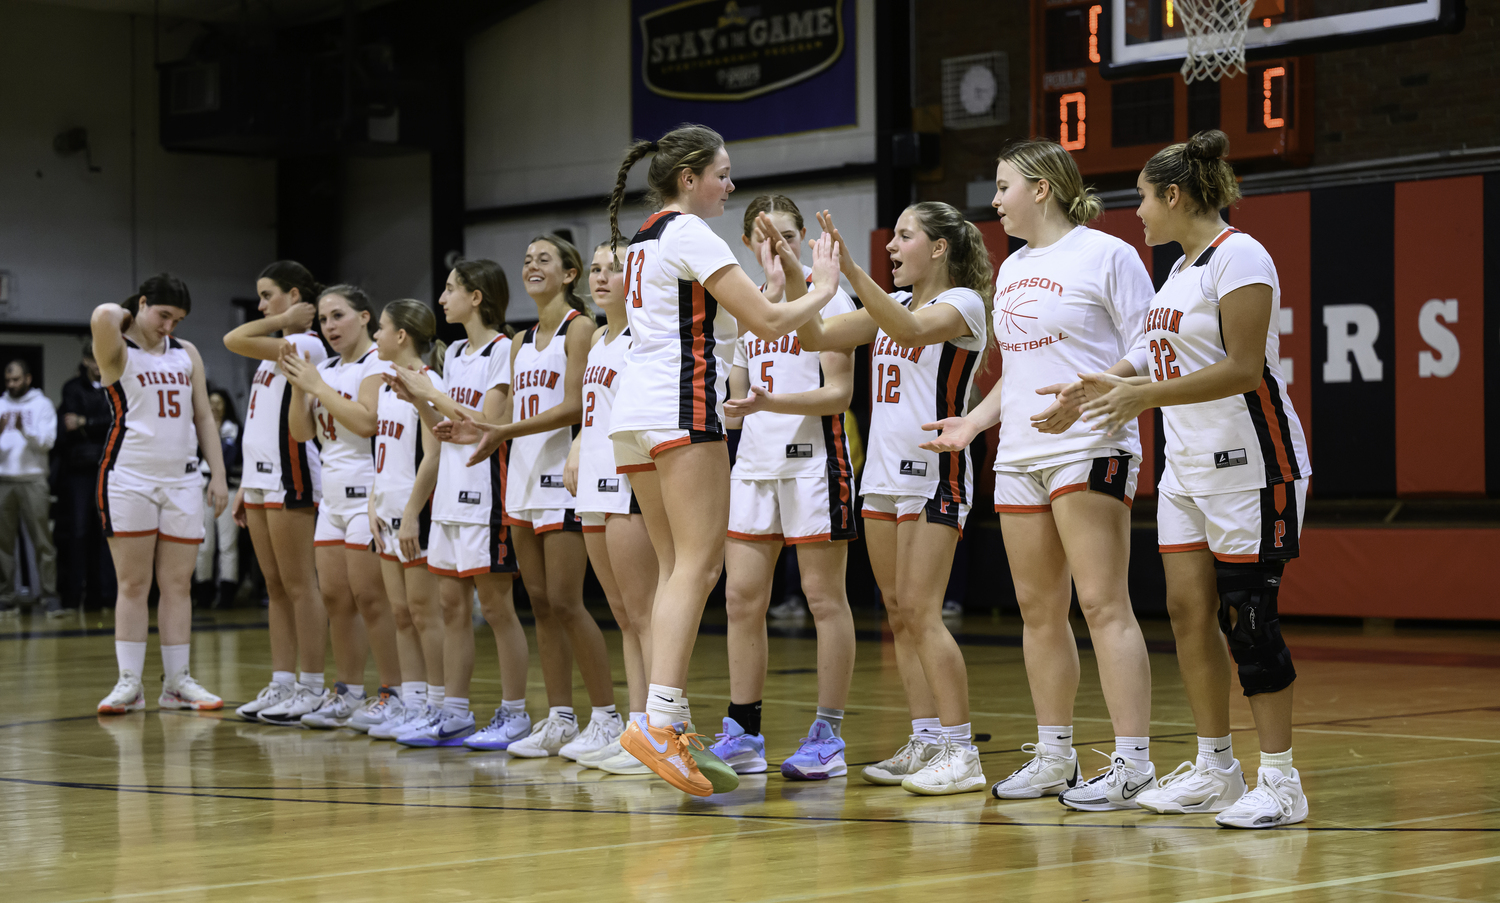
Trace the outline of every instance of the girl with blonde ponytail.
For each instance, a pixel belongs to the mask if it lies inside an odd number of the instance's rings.
[[[862,770],[865,780],[929,796],[981,790],[985,780],[971,732],[966,669],[961,651],[941,620],[941,605],[957,542],[972,504],[972,465],[967,447],[938,453],[922,449],[922,425],[937,411],[947,416],[962,417],[989,338],[987,318],[992,276],[989,256],[977,228],[950,205],[924,201],[903,211],[888,245],[895,285],[910,289],[888,295],[844,250],[839,263],[865,308],[825,320],[815,317],[797,332],[803,349],[821,352],[872,343],[873,392],[869,445],[862,481],[866,535],[872,565],[894,634],[897,659],[913,720],[911,740],[890,758]],[[843,249],[830,215],[824,210],[818,221]],[[798,293],[798,280],[787,280],[788,298]]]
[[[1079,809],[1134,808],[1122,786],[1149,786],[1155,777],[1149,758],[1150,674],[1147,651],[1128,596],[1130,516],[1142,451],[1135,422],[1109,438],[1071,421],[1062,429],[1040,395],[1118,361],[1139,339],[1153,288],[1136,251],[1119,239],[1084,226],[1100,212],[1100,201],[1084,185],[1071,156],[1056,142],[1038,139],[1011,144],[997,161],[995,206],[1007,234],[1027,241],[1026,247],[1007,257],[998,270],[993,327],[1004,365],[1002,378],[967,416],[942,419],[923,428],[942,432],[923,446],[941,452],[966,447],[979,433],[1000,422],[994,501],[1024,622],[1024,657],[1039,725],[1030,761],[990,789],[998,799],[1026,799],[1060,794],[1063,804]],[[1073,707],[1080,676],[1076,642],[1067,617],[1074,585],[1098,658],[1101,682],[1117,735],[1115,753],[1104,777],[1080,785],[1078,759],[1072,748]]]

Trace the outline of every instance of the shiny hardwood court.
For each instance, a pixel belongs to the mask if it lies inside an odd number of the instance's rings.
[[[890,755],[910,729],[890,645],[873,619],[863,619],[854,695],[844,728],[852,774],[821,784],[791,783],[777,773],[745,778],[738,792],[700,802],[652,778],[612,777],[555,759],[536,761],[459,749],[409,750],[349,732],[303,731],[241,723],[230,713],[158,713],[150,682],[147,712],[111,719],[91,714],[116,675],[109,624],[97,615],[54,623],[24,615],[0,624],[0,898],[7,901],[197,900],[719,900],[750,901],[968,899],[1067,901],[1391,900],[1500,902],[1500,631],[1379,630],[1287,624],[1298,667],[1296,755],[1313,809],[1304,825],[1261,833],[1214,828],[1211,817],[1068,812],[1053,800],[1001,803],[984,794],[926,799],[860,781],[856,766]],[[955,626],[968,661],[976,731],[990,781],[1023,763],[1020,744],[1035,738],[1016,621],[972,616]],[[268,675],[267,635],[259,612],[203,615],[194,638],[194,672],[205,685],[237,704],[257,691]],[[773,766],[794,749],[814,711],[815,648],[809,624],[772,638],[764,727]],[[1155,687],[1153,760],[1163,775],[1196,750],[1166,623],[1149,622]],[[721,718],[729,688],[723,635],[710,623],[699,640],[691,686],[695,717],[704,728]],[[1086,650],[1075,734],[1085,772],[1106,762],[1089,748],[1113,748],[1091,655]],[[474,698],[482,722],[500,692],[492,644],[481,626]],[[1235,715],[1237,751],[1252,776],[1258,759],[1247,707],[1240,700]],[[533,659],[529,696],[533,715],[546,710],[540,672]],[[160,676],[156,637],[148,655],[148,682]]]

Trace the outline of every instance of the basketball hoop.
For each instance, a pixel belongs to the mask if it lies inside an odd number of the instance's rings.
[[[1244,46],[1248,24],[1256,0],[1176,0],[1176,12],[1181,18],[1186,37],[1188,51],[1180,72],[1187,84],[1202,79],[1219,80],[1233,71],[1246,73]]]

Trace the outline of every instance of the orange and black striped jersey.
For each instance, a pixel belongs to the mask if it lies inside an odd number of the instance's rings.
[[[242,441],[244,464],[242,483],[243,488],[287,492],[288,499],[300,504],[311,504],[315,501],[320,467],[319,452],[314,442],[298,443],[290,437],[288,422],[291,393],[276,361],[261,361],[255,371]],[[321,364],[327,357],[325,346],[315,332],[288,334],[283,339],[293,346],[296,352],[315,364]]]
[[[101,469],[120,471],[152,482],[169,484],[196,483],[199,479],[197,461],[198,442],[194,420],[192,375],[194,362],[185,348],[174,338],[166,336],[158,353],[146,352],[127,336],[124,368],[118,380],[105,388],[111,405],[113,423],[106,440]]]
[[[1166,438],[1166,468],[1162,485],[1197,496],[1264,488],[1309,477],[1311,471],[1302,426],[1290,400],[1280,366],[1279,316],[1280,288],[1274,262],[1261,244],[1243,232],[1227,227],[1195,260],[1179,259],[1147,312],[1144,335],[1129,357],[1139,374],[1149,373],[1153,381],[1163,381],[1201,370],[1226,358],[1219,308],[1221,298],[1244,286],[1264,284],[1272,289],[1272,307],[1261,380],[1254,391],[1196,404],[1169,406],[1162,409]]]
[[[933,435],[922,430],[923,423],[967,414],[972,385],[988,335],[984,302],[980,295],[969,288],[952,288],[938,295],[929,304],[949,304],[959,310],[970,329],[971,335],[913,349],[900,346],[882,330],[877,332],[871,351],[872,410],[867,455],[860,491],[864,494],[917,496],[971,505],[973,473],[968,448],[959,453],[937,453],[918,447]],[[911,294],[901,291],[892,296],[909,306]]]
[[[625,277],[626,307],[632,341],[611,421],[611,435],[642,430],[687,430],[717,434],[724,432],[722,407],[738,328],[736,320],[704,289],[703,282],[723,268],[739,263],[729,248],[698,216],[664,210],[649,217],[627,247]]]

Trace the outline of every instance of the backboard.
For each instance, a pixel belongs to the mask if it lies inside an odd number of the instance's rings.
[[[1281,58],[1455,32],[1463,29],[1464,0],[1256,0],[1245,39],[1246,60]],[[1174,9],[1175,0],[1101,0],[1105,14],[1100,17],[1100,72],[1106,79],[1167,73],[1178,69],[1185,57],[1188,45],[1181,19]]]

